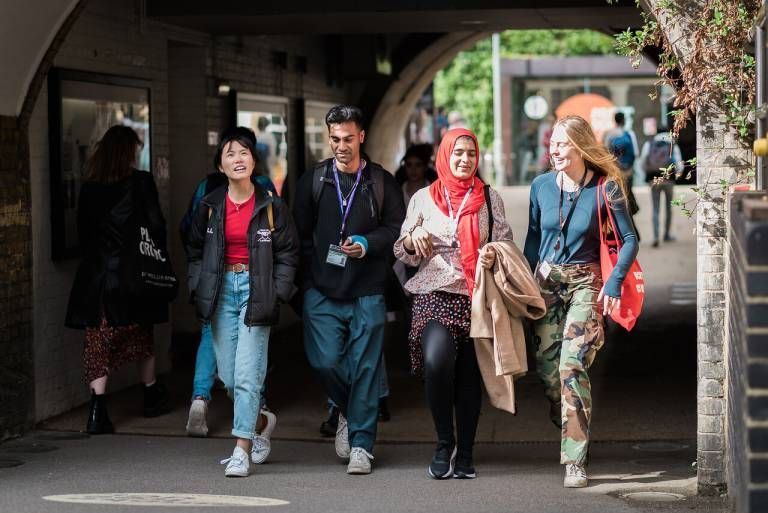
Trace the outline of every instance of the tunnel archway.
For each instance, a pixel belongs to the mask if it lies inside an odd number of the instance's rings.
[[[449,64],[458,53],[469,48],[490,35],[487,31],[473,33],[453,33],[445,34],[419,53],[402,69],[381,100],[369,126],[370,133],[367,144],[372,159],[390,170],[397,169],[399,162],[399,143],[413,109],[426,87],[431,83],[438,72]]]

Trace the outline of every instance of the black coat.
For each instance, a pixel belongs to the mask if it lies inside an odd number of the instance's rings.
[[[250,292],[244,322],[248,326],[276,324],[278,317],[278,299],[287,302],[295,292],[294,277],[298,264],[299,242],[294,224],[287,206],[280,198],[268,195],[267,191],[255,183],[255,206],[248,230],[249,276]],[[228,185],[216,189],[202,199],[190,229],[186,249],[188,257],[189,289],[194,295],[198,315],[204,320],[210,320],[215,311],[224,273],[225,240],[224,236],[225,202]],[[270,233],[267,206],[272,203],[275,231]]]
[[[134,208],[134,192],[140,194],[150,223],[160,243],[165,248],[165,222],[159,203],[158,193],[151,172],[135,171],[129,178],[113,183],[86,182],[81,186],[77,215],[77,224],[82,256],[70,294],[65,324],[72,328],[99,327],[103,313],[109,326],[123,326],[133,324],[152,324],[168,322],[168,306],[165,301],[137,300],[126,292],[125,284],[121,283],[120,273],[122,256],[129,248],[132,237],[135,233],[132,215]]]

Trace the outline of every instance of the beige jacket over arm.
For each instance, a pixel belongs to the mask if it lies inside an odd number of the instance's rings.
[[[512,241],[500,241],[487,244],[495,250],[496,258],[493,268],[489,270],[477,266],[475,288],[472,299],[470,336],[474,339],[478,363],[492,406],[515,414],[514,378],[527,373],[527,363],[523,319],[540,319],[547,311],[538,286],[522,253]]]

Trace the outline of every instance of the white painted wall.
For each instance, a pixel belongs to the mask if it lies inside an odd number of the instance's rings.
[[[15,116],[19,114],[30,83],[38,68],[41,61],[60,27],[79,0],[4,0],[0,5],[0,83],[0,115]]]
[[[82,355],[84,332],[65,328],[63,324],[71,285],[78,262],[74,259],[55,262],[51,260],[50,199],[50,175],[48,149],[48,89],[44,87],[35,105],[30,126],[31,180],[33,248],[33,324],[35,387],[35,419],[39,421],[65,411],[87,400],[88,392],[83,376]],[[156,30],[141,30],[134,3],[130,0],[93,0],[75,24],[55,59],[54,66],[151,80],[152,156],[154,163],[160,158],[169,158],[168,144],[167,73],[167,40],[164,34]],[[171,330],[170,323],[155,327],[156,352],[159,372],[170,367],[167,355]],[[110,389],[115,390],[135,382],[137,378],[135,367],[131,366],[111,376]],[[168,177],[156,177],[162,204],[168,205]]]

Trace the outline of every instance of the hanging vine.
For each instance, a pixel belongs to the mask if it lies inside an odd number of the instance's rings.
[[[644,2],[649,12],[642,11],[643,24],[638,30],[629,29],[615,36],[617,51],[630,59],[633,66],[638,67],[643,58],[643,52],[648,46],[659,49],[658,79],[650,96],[655,100],[664,84],[676,90],[672,100],[673,109],[669,114],[673,119],[671,134],[675,139],[683,127],[692,120],[700,103],[712,101],[722,106],[728,123],[733,127],[742,141],[747,143],[754,122],[756,66],[755,58],[749,51],[753,25],[761,4],[761,0],[704,0],[697,2],[681,0],[648,0]],[[724,196],[731,185],[751,182],[754,171],[741,172],[734,180],[722,180],[693,188],[695,200],[708,199],[718,188]],[[673,46],[678,41],[670,41],[659,20],[682,26],[684,37],[690,41],[684,65],[679,60]],[[697,209],[681,198],[674,202],[690,217]],[[675,168],[670,164],[659,180],[671,178]],[[686,162],[691,167],[696,166],[696,158]],[[606,0],[612,5],[619,0]],[[641,8],[640,0],[636,0],[636,5]]]

